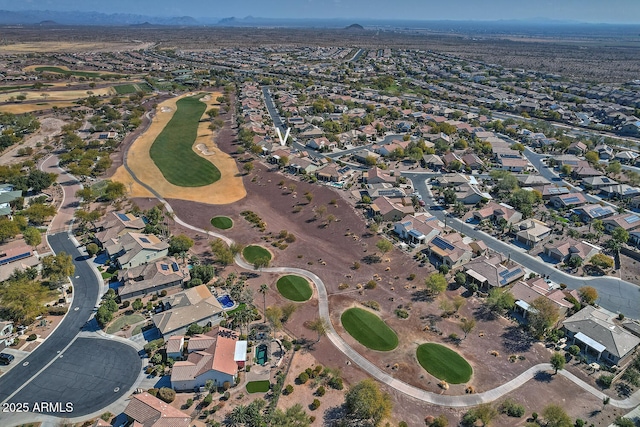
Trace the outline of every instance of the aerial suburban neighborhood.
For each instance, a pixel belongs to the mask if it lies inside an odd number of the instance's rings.
[[[549,34],[498,22],[474,25],[425,21],[419,24],[281,24],[259,18],[226,18],[214,24],[183,18],[16,10],[0,18],[0,354],[0,426],[179,426],[490,426],[563,427],[640,425],[640,56],[637,26],[551,27]]]

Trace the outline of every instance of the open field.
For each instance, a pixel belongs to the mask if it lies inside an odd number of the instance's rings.
[[[395,349],[398,344],[398,338],[395,332],[387,326],[385,322],[376,315],[366,310],[359,308],[351,308],[342,313],[341,320],[343,326],[351,336],[363,345],[373,350],[384,351],[389,351]]]
[[[204,144],[208,152],[213,154],[206,157],[194,149],[197,154],[214,164],[221,173],[221,178],[217,182],[203,187],[191,188],[180,187],[172,184],[167,181],[149,155],[151,146],[157,137],[171,119],[176,109],[176,104],[178,100],[190,94],[170,99],[159,104],[156,110],[156,115],[148,129],[132,144],[128,152],[128,165],[142,182],[148,183],[161,195],[166,198],[177,199],[216,205],[236,202],[246,196],[246,191],[235,161],[232,157],[219,149],[215,141],[221,134],[226,138],[234,138],[229,128],[224,128],[217,133],[213,133],[208,127],[208,122],[204,121],[199,124],[195,145]],[[110,179],[122,182],[127,186],[129,197],[150,197],[151,193],[143,187],[136,183],[122,165]],[[203,98],[201,102],[206,102],[208,108],[217,104],[216,98],[221,94],[214,92]],[[210,214],[207,223],[212,218]]]
[[[14,103],[10,104],[0,105],[0,112],[6,112],[16,114],[22,114],[24,113],[40,111],[52,109],[55,106],[59,108],[73,107],[78,105],[74,102],[68,101],[60,101],[56,102],[44,102],[36,103],[16,104]]]
[[[174,185],[182,187],[202,187],[214,183],[220,179],[220,171],[210,162],[196,154],[192,148],[197,137],[198,125],[207,105],[200,101],[199,96],[183,98],[176,102],[177,109],[172,118],[157,137],[151,147],[150,156],[167,181]]]
[[[471,377],[472,373],[472,369],[468,362],[456,352],[442,345],[434,343],[427,343],[419,346],[416,352],[416,356],[420,365],[432,375],[449,383],[454,384],[466,383]]]
[[[229,229],[233,227],[233,221],[231,218],[224,216],[217,216],[211,219],[211,224],[215,227],[219,229],[225,230]]]
[[[75,52],[94,51],[106,52],[113,51],[135,50],[142,49],[149,47],[152,43],[114,42],[92,41],[72,41],[68,40],[62,35],[52,38],[50,33],[49,39],[37,38],[31,41],[18,41],[0,46],[0,53],[8,53],[12,54],[27,53]]]
[[[312,295],[312,290],[306,278],[294,275],[286,275],[277,280],[277,290],[287,299],[297,302],[301,302],[309,300]]]
[[[115,89],[108,87],[104,88],[99,88],[88,90],[73,90],[39,91],[26,91],[22,92],[0,93],[0,102],[9,102],[10,98],[14,98],[18,95],[23,95],[26,97],[25,101],[40,101],[44,102],[59,101],[67,101],[76,100],[90,96],[89,92],[96,96],[111,96],[115,95]]]
[[[254,245],[249,246],[245,247],[242,253],[244,258],[250,263],[254,263],[257,259],[264,258],[271,260],[272,256],[270,252],[266,249],[260,246]]]
[[[36,66],[32,71],[47,73],[52,73],[61,74],[69,76],[73,76],[91,78],[98,78],[107,77],[118,78],[123,77],[123,75],[114,73],[106,73],[94,71],[71,70],[67,67],[49,66]]]

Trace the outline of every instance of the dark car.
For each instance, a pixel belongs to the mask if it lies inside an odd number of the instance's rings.
[[[14,359],[14,356],[10,354],[6,353],[0,353],[0,364],[7,365],[11,363]]]

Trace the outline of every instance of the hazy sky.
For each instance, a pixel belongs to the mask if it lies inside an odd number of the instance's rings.
[[[70,11],[97,11],[107,13],[131,13],[157,16],[228,17],[233,16],[240,17],[249,16],[275,18],[332,18],[359,19],[479,20],[546,18],[587,22],[640,23],[640,0],[432,0],[207,0],[21,0],[0,0],[0,10],[47,10]]]

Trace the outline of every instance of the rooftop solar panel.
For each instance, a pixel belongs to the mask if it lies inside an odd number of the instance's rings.
[[[433,239],[432,243],[439,248],[445,250],[450,250],[454,249],[454,246],[449,243],[438,236]]]
[[[640,220],[640,216],[636,215],[632,215],[628,217],[627,216],[624,220],[629,224],[632,224],[639,221]]]
[[[145,237],[141,237],[140,240],[144,243],[150,243],[150,241]]]
[[[165,264],[161,264],[161,266],[160,264],[161,270],[166,271],[168,271],[169,267],[169,266]]]
[[[127,215],[125,214],[119,213],[115,214],[117,215],[119,219],[125,222],[129,221],[129,219]]]
[[[175,272],[179,271],[179,268],[177,263],[173,262],[171,266],[173,271]]]
[[[12,257],[0,260],[0,265],[2,265],[10,263],[27,257],[31,255],[31,253],[30,252],[26,252]]]
[[[576,203],[580,202],[580,198],[575,196],[571,197],[569,197],[564,199],[564,202],[567,203]]]

